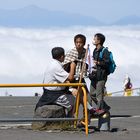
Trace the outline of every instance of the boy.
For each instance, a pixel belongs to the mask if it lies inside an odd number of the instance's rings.
[[[75,63],[75,65],[76,65],[74,70],[72,71],[75,71],[74,76],[74,82],[79,82],[80,76],[81,75],[82,65],[85,57],[86,49],[84,47],[86,42],[86,38],[85,36],[81,34],[77,34],[74,38],[74,41],[75,47],[68,52],[65,57],[64,63],[63,64],[66,71],[70,71],[71,69],[70,70],[70,65],[71,63]],[[87,102],[88,109],[89,111],[94,113],[93,107],[88,103],[90,102]],[[84,77],[86,74],[87,68],[87,64],[85,68],[86,69],[84,69],[82,81],[83,82],[85,83]],[[83,106],[83,94],[80,94],[80,102]],[[88,95],[87,93],[88,99],[89,100],[90,98],[89,93]],[[87,91],[88,93],[88,90]]]
[[[89,77],[91,80],[90,91],[90,95],[92,99],[97,105],[96,113],[101,114],[103,114],[110,109],[110,105],[109,107],[104,100],[104,93],[105,85],[107,80],[108,74],[109,60],[109,52],[106,48],[103,53],[103,57],[102,59],[99,57],[102,50],[104,48],[103,45],[105,41],[105,36],[103,34],[99,33],[98,33],[94,35],[93,41],[93,45],[96,47],[93,52],[93,59],[94,65],[92,73]]]
[[[64,62],[63,64],[65,69],[68,71],[70,70],[69,68],[69,64],[70,66],[71,62],[74,62],[76,64],[74,76],[76,81],[78,81],[80,77],[82,65],[83,60],[85,56],[86,50],[84,47],[84,46],[86,42],[86,38],[85,36],[81,34],[77,34],[74,38],[74,41],[75,47],[68,52],[65,57]],[[85,70],[86,72],[86,69]]]

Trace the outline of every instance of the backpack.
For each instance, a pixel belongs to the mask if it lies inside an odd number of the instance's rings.
[[[114,59],[113,60],[113,55],[111,51],[109,51],[110,55],[109,56],[110,62],[108,70],[108,74],[113,73],[114,73],[115,69],[116,69],[116,65]],[[109,49],[104,47],[100,53],[99,56],[102,60],[104,50],[107,49],[107,50]]]

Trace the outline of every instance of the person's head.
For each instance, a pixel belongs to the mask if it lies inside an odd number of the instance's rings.
[[[99,33],[98,33],[94,35],[93,44],[97,46],[99,45],[103,46],[103,45],[105,41],[105,36],[103,34]]]
[[[127,73],[125,76],[125,81],[126,79],[129,83],[131,81],[129,76],[128,75]]]
[[[81,34],[77,34],[74,38],[74,41],[77,51],[80,52],[82,51],[86,42],[86,37],[85,36]]]
[[[55,59],[61,62],[65,61],[64,60],[65,52],[63,48],[61,47],[54,47],[51,52],[52,54],[53,59]]]

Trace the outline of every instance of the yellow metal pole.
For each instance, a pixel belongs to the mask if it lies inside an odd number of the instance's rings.
[[[84,95],[84,103],[85,117],[85,122],[84,126],[85,124],[86,135],[88,135],[88,118],[87,105],[87,96],[86,91],[84,87],[81,87]]]
[[[79,110],[79,104],[80,94],[79,91],[76,97],[76,101],[75,114],[75,118],[77,119],[78,118]],[[74,127],[75,129],[77,125],[77,121],[75,121],[74,123]]]
[[[74,87],[79,86],[83,86],[86,84],[82,83],[66,83],[52,84],[53,83],[47,84],[43,84],[38,83],[34,84],[0,84],[0,88],[10,87],[8,88],[17,87],[49,87],[62,86],[76,86]]]
[[[85,125],[85,131],[87,136],[88,134],[88,118],[87,105],[87,96],[85,88],[83,86],[81,87],[83,92],[80,92],[83,94],[83,97],[84,101],[83,99],[84,103],[84,108],[85,118],[85,122],[81,122]],[[79,92],[76,99],[76,108],[75,115],[76,119],[78,118],[79,110],[79,102],[80,94],[81,93]],[[74,124],[74,128],[76,128],[77,122],[78,121],[75,121]]]

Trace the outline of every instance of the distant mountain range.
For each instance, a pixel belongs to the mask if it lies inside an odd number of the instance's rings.
[[[66,13],[59,11],[49,11],[45,9],[40,8],[36,6],[29,6],[27,7],[15,10],[0,10],[0,26],[13,27],[22,27],[37,28],[52,27],[56,26],[60,27],[64,27],[77,25],[92,26],[98,25],[99,26],[104,25],[108,25],[106,24],[101,22],[94,18],[86,16],[83,16],[78,14],[74,14]],[[112,25],[119,25],[136,24],[140,24],[140,17],[132,16],[128,17],[125,17],[116,22],[111,24]]]
[[[120,25],[124,25],[133,24],[133,25],[140,24],[140,17],[134,15],[132,16],[127,16],[123,18],[122,18],[116,22],[112,24]]]

